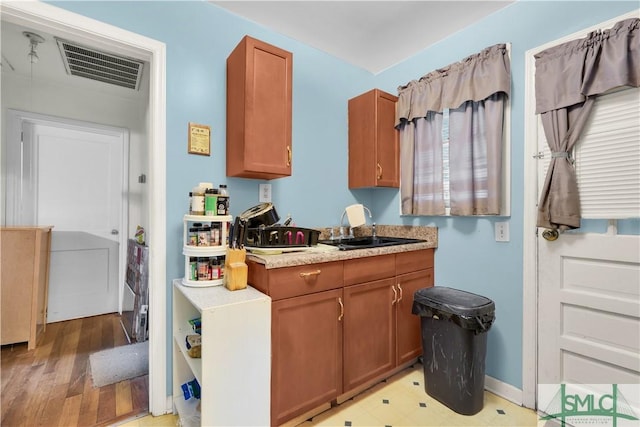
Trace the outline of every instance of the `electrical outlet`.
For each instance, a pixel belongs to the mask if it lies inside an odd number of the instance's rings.
[[[510,240],[509,235],[509,224],[508,220],[503,222],[495,222],[495,226],[494,230],[495,234],[495,240],[498,242],[507,242]]]
[[[271,184],[260,184],[259,187],[259,201],[262,202],[271,202]]]

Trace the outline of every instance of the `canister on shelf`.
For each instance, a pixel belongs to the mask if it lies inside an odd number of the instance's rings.
[[[228,215],[230,211],[230,198],[228,190],[226,184],[220,184],[219,189],[219,193],[221,196],[226,197],[225,207],[227,214]]]
[[[217,215],[228,215],[229,200],[229,196],[218,195],[217,202]]]
[[[220,184],[218,191],[219,194],[218,199],[218,205],[217,209],[218,215],[229,215],[229,207],[230,205],[229,200],[229,195],[226,184]]]
[[[218,190],[210,188],[206,190],[205,197],[205,215],[210,216],[217,215],[217,206]]]
[[[191,208],[190,215],[205,215],[205,189],[198,186],[193,189],[191,193]]]

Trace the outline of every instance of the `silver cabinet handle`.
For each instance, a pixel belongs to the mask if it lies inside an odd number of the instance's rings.
[[[111,232],[112,235],[118,235],[119,233],[120,232],[116,229],[112,229]]]
[[[403,296],[403,291],[399,283],[398,282],[397,286],[399,290],[399,297],[397,301],[398,303],[402,300]]]
[[[391,305],[393,305],[398,301],[397,299],[398,295],[396,290],[394,286],[392,286],[393,294],[394,292],[394,297],[391,303]]]
[[[343,319],[344,313],[344,305],[340,296],[338,299],[338,302],[340,306],[340,314],[338,318],[338,321],[340,321]]]

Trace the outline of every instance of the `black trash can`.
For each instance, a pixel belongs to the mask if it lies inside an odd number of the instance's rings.
[[[421,325],[425,389],[428,395],[434,398],[459,414],[474,415],[483,408],[487,333],[495,318],[495,306],[493,301],[483,296],[447,287],[436,286],[431,288],[420,289],[414,295],[412,313],[421,316]]]

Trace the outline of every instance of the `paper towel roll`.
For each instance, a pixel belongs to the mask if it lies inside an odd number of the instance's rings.
[[[354,204],[346,207],[346,211],[349,223],[351,228],[352,228],[364,225],[366,222],[364,209],[362,204]]]

